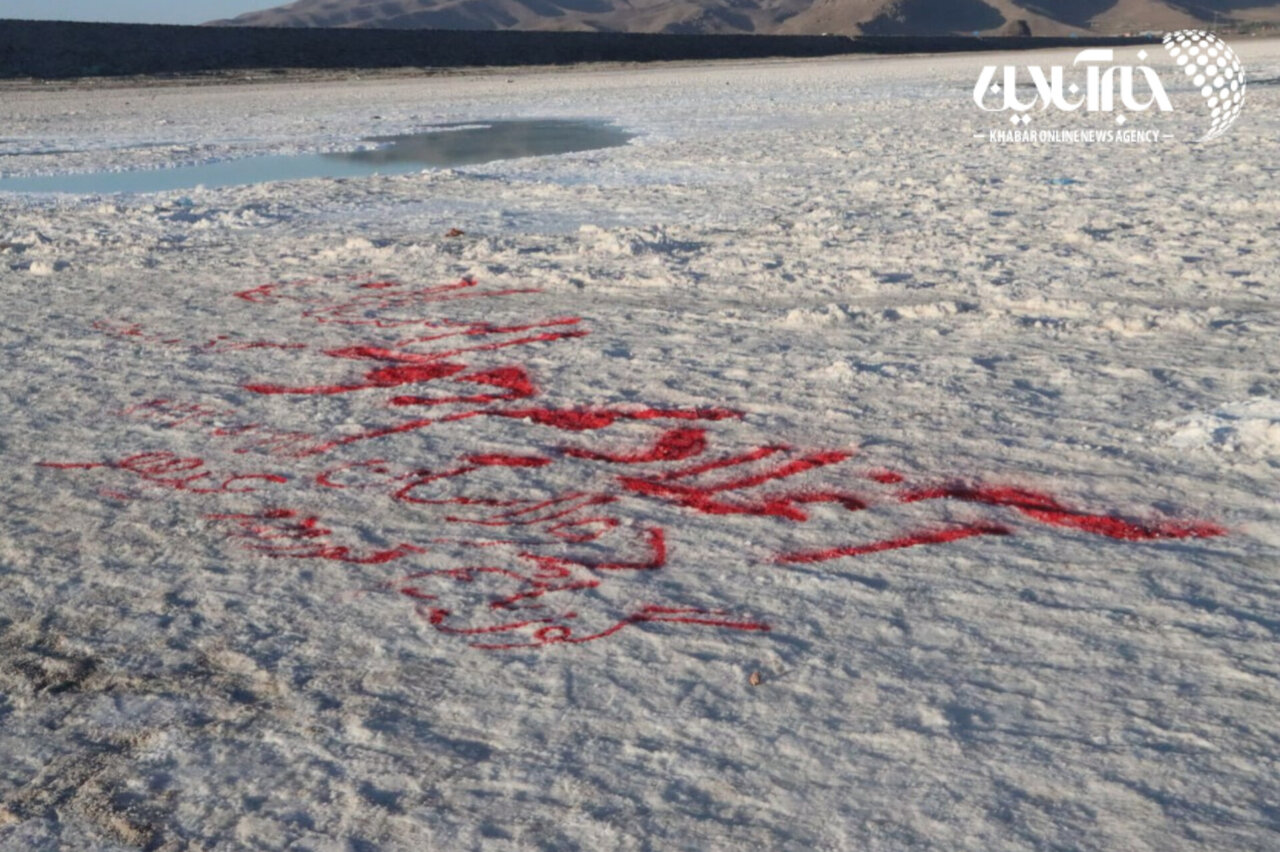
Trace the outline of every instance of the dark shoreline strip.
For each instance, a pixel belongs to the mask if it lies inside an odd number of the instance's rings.
[[[702,35],[574,32],[332,29],[218,27],[0,20],[0,78],[61,78],[191,73],[249,69],[364,69],[410,67],[449,68],[483,66],[553,65],[592,62],[626,62],[828,56],[846,54],[940,53],[1066,47],[1115,46],[1157,42],[1154,38],[1059,38],[936,36],[814,36]]]

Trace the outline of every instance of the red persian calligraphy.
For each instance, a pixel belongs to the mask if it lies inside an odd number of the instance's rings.
[[[42,467],[104,478],[104,495],[185,501],[247,552],[269,560],[308,561],[358,573],[364,592],[395,595],[430,631],[480,650],[497,651],[583,645],[629,632],[695,628],[745,636],[770,631],[768,620],[719,601],[661,599],[653,576],[697,576],[680,543],[685,520],[705,524],[750,523],[770,555],[742,551],[742,570],[783,571],[818,565],[837,571],[844,561],[917,548],[990,546],[1030,529],[1130,543],[1223,536],[1225,528],[1205,521],[1149,520],[1088,511],[1045,492],[982,481],[914,476],[865,463],[853,447],[797,447],[750,431],[740,411],[716,405],[548,403],[535,364],[569,346],[583,346],[590,333],[581,317],[512,310],[512,306],[536,301],[537,288],[482,288],[474,278],[423,287],[384,277],[343,276],[273,283],[238,291],[233,299],[248,316],[267,315],[280,339],[223,335],[191,342],[128,320],[103,320],[97,330],[129,344],[162,348],[180,363],[180,352],[243,364],[238,404],[156,398],[126,406],[118,413],[136,428],[148,430],[157,444],[119,458],[41,462]],[[907,519],[890,535],[858,536],[858,518],[874,513],[881,529],[895,511]],[[194,433],[205,448],[200,456],[181,455],[165,443],[178,433]],[[277,425],[290,406],[306,406],[308,429]],[[345,419],[353,401],[366,413],[356,424]]]

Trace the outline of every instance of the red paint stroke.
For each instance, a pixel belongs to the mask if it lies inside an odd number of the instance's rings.
[[[315,480],[316,484],[322,487],[341,490],[351,488],[373,488],[382,487],[385,483],[379,482],[362,485],[345,484],[334,479],[342,474],[354,471],[358,474],[366,472],[382,477],[394,477],[393,468],[383,458],[343,463],[327,469],[316,475]]]
[[[230,488],[231,483],[238,482],[256,481],[281,484],[288,482],[286,477],[273,474],[243,474],[231,476],[224,480],[216,493],[250,493],[256,490],[252,488]]]
[[[467,461],[474,465],[481,466],[495,466],[533,468],[546,466],[552,463],[550,459],[544,457],[501,454],[474,454],[465,457]]]
[[[460,504],[465,505],[506,506],[521,505],[524,501],[519,500],[486,498],[478,499],[458,496],[445,498],[424,498],[415,496],[414,491],[427,485],[447,479],[463,476],[480,468],[477,464],[464,466],[438,471],[422,471],[411,477],[410,481],[392,494],[395,499],[411,504],[434,505]]]
[[[467,464],[435,471],[429,470],[418,470],[395,476],[395,480],[408,482],[394,491],[392,496],[398,500],[409,503],[439,505],[480,505],[494,507],[516,507],[529,506],[532,501],[517,499],[475,498],[460,496],[441,498],[423,498],[415,495],[414,491],[424,486],[444,480],[465,476],[473,472],[491,467],[530,468],[543,467],[552,463],[550,459],[541,456],[501,454],[477,454],[464,457]],[[576,493],[567,496],[532,504],[539,507],[568,499],[576,499],[584,495]]]
[[[234,416],[236,412],[230,409],[219,409],[196,403],[183,403],[163,398],[157,398],[126,407],[119,412],[120,415],[146,421],[158,421],[162,428],[173,428],[194,422],[202,423]]]
[[[780,452],[784,452],[790,449],[787,445],[768,445],[759,447],[742,454],[713,460],[691,466],[669,471],[652,478],[661,481],[668,481],[694,477],[714,470],[718,470],[762,460]]]
[[[364,345],[325,350],[323,354],[329,357],[354,360],[369,360],[424,364],[428,364],[443,359],[430,355]]]
[[[643,559],[629,561],[615,560],[606,560],[600,561],[544,556],[528,553],[522,555],[532,560],[545,570],[566,569],[576,566],[595,571],[655,571],[664,567],[668,558],[668,554],[665,532],[661,527],[650,527],[643,530],[647,554]]]
[[[642,420],[665,419],[688,420],[720,420],[741,418],[741,412],[715,408],[685,410],[643,409],[633,411],[612,409],[492,409],[461,412],[436,419],[419,419],[372,429],[359,433],[315,444],[298,453],[299,457],[321,454],[355,443],[418,430],[441,424],[482,416],[527,420],[540,424],[571,431],[582,431],[606,428],[621,420]]]
[[[755,474],[709,485],[686,485],[673,481],[718,469],[761,459],[778,451],[778,447],[761,447],[746,454],[728,459],[711,462],[655,478],[619,477],[618,481],[626,490],[647,496],[669,500],[704,514],[719,515],[737,514],[775,516],[803,522],[809,517],[797,504],[814,503],[839,503],[851,510],[862,510],[867,505],[857,496],[831,492],[794,492],[754,498],[728,499],[716,496],[729,492],[736,492],[784,479],[847,460],[852,454],[845,451],[829,451],[810,454]]]
[[[298,289],[326,283],[342,283],[359,281],[363,276],[357,273],[269,283],[234,293],[233,296],[252,303],[261,304],[273,301],[303,301],[308,302],[323,298],[308,299],[305,294],[301,296],[295,295]],[[394,281],[371,282],[374,288],[381,288],[404,285]],[[477,282],[468,277],[457,284],[444,286],[452,287],[472,286]]]
[[[441,423],[453,422],[479,416],[486,412],[470,411],[451,415],[437,419],[419,419],[382,427],[378,427],[354,434],[311,445],[299,451],[297,455],[303,457],[326,453],[338,448],[356,443],[419,430]]]
[[[860,496],[840,491],[815,491],[813,492],[799,492],[786,495],[784,499],[792,503],[807,504],[836,504],[850,512],[866,510],[870,504]],[[774,500],[781,499],[775,496]]]
[[[274,546],[251,546],[250,549],[258,551],[272,558],[316,558],[353,564],[372,565],[386,564],[408,556],[427,552],[412,545],[401,545],[393,549],[371,551],[363,555],[354,554],[348,546],[329,546],[321,545],[288,547]]]
[[[582,644],[606,638],[632,625],[651,623],[666,623],[705,626],[743,631],[768,632],[771,628],[767,623],[730,618],[726,611],[687,607],[678,607],[646,605],[637,612],[622,619],[612,626],[596,633],[584,636],[575,636],[572,627],[565,625],[550,625],[534,630],[532,642],[491,643],[477,642],[471,643],[471,647],[484,650],[508,650],[540,648],[560,644]],[[509,630],[540,623],[534,620],[508,626]]]
[[[494,351],[499,349],[586,336],[586,331],[545,332],[516,339],[428,353],[419,353],[366,345],[327,350],[323,353],[333,358],[388,361],[402,366],[385,367],[366,373],[362,382],[350,384],[293,387],[270,384],[251,384],[243,386],[248,391],[265,394],[334,394],[419,383],[452,376],[466,369],[466,365],[442,360],[468,353]],[[391,402],[395,405],[430,405],[452,402],[483,403],[512,400],[534,395],[536,391],[526,371],[518,366],[477,372],[456,380],[501,387],[507,394],[490,394],[461,397],[431,398],[401,396]]]
[[[37,466],[62,470],[112,469],[135,475],[151,485],[197,494],[252,493],[258,489],[249,486],[233,487],[233,483],[246,483],[253,482],[283,484],[289,481],[286,476],[272,473],[240,473],[224,476],[219,480],[200,457],[180,457],[170,451],[151,451],[132,455],[121,459],[102,462],[38,462]]]
[[[295,458],[300,458],[309,455],[317,440],[315,434],[304,432],[280,432],[270,430],[263,432],[254,432],[248,440],[233,449],[236,454],[244,454],[255,451]]]
[[[1161,539],[1205,538],[1226,535],[1226,529],[1216,524],[1203,522],[1164,522],[1145,524],[1128,521],[1116,517],[1086,513],[1065,506],[1052,496],[1013,487],[951,485],[904,492],[899,497],[900,502],[907,503],[936,499],[955,499],[960,501],[1012,508],[1036,521],[1055,526],[1075,529],[1114,539],[1128,541],[1147,541]]]
[[[219,409],[195,403],[181,403],[163,397],[126,407],[118,414],[161,428],[197,428],[205,430],[211,438],[245,438],[233,448],[235,453],[242,454],[257,451],[293,457],[304,457],[308,450],[316,445],[318,438],[313,434],[299,431],[287,432],[272,429],[264,424],[241,419],[241,415],[235,409]]]
[[[517,366],[508,366],[472,373],[459,377],[456,381],[493,386],[505,389],[509,392],[505,397],[495,397],[495,399],[516,399],[535,395],[537,391],[528,373],[524,368]]]
[[[628,625],[656,622],[767,632],[771,627],[763,622],[731,617],[727,611],[649,604],[595,632],[577,636],[567,622],[577,623],[579,611],[564,608],[565,596],[601,587],[602,578],[595,573],[599,568],[579,561],[524,553],[520,559],[532,562],[532,570],[523,571],[497,566],[474,566],[418,571],[383,587],[415,601],[417,613],[439,633],[474,639],[472,647],[489,650],[541,647],[554,644],[580,644],[612,636]],[[470,613],[459,613],[441,601],[440,590],[427,586],[438,581],[469,587],[487,579],[507,586],[509,590],[481,595],[483,599],[470,607]],[[491,642],[485,639],[532,629],[531,640]],[[468,617],[495,620],[489,624],[469,622]]]
[[[413,502],[441,505],[451,504],[503,508],[508,510],[481,518],[466,518],[452,515],[445,518],[447,522],[492,527],[521,526],[534,526],[567,518],[577,512],[589,507],[607,505],[616,502],[618,498],[611,495],[576,492],[543,500],[499,500],[459,497],[431,500],[401,498]]]
[[[387,388],[430,381],[454,375],[467,369],[465,364],[446,362],[437,362],[430,364],[417,364],[406,366],[384,367],[367,372],[361,383],[341,385],[314,385],[294,387],[264,384],[247,384],[243,386],[246,391],[267,395],[332,395],[377,388]]]
[[[948,543],[983,535],[1012,536],[1012,530],[998,524],[975,524],[961,527],[919,532],[900,537],[865,544],[789,553],[778,556],[777,561],[783,563],[800,564],[821,562],[849,556],[857,556],[886,551],[928,545]]]
[[[524,369],[519,367],[504,367],[457,377],[456,382],[466,382],[503,388],[508,392],[457,396],[435,397],[413,396],[397,396],[392,398],[389,404],[396,407],[421,406],[462,403],[473,404],[488,404],[496,402],[513,401],[536,395],[537,390]]]
[[[408,556],[428,553],[425,549],[411,544],[402,544],[390,549],[373,550],[358,554],[350,546],[329,544],[327,540],[333,530],[320,525],[316,516],[302,516],[295,510],[276,508],[253,513],[208,514],[205,519],[216,521],[228,521],[237,525],[236,535],[247,541],[246,548],[273,558],[290,558],[301,559],[314,558],[366,565],[386,564]]]
[[[702,429],[673,429],[666,432],[659,438],[655,445],[647,449],[623,453],[608,453],[573,447],[564,448],[560,451],[568,456],[584,459],[621,464],[637,464],[684,460],[701,454],[707,447],[706,431]]]
[[[610,530],[616,528],[621,524],[618,519],[610,517],[596,517],[577,520],[564,521],[550,525],[547,529],[548,534],[563,541],[571,543],[584,543],[597,540]]]
[[[605,408],[557,409],[541,408],[494,410],[482,412],[487,415],[515,419],[528,420],[536,424],[569,431],[585,431],[606,428],[621,420],[633,420],[638,421],[668,419],[677,420],[704,420],[715,421],[741,418],[743,413],[726,409],[710,407],[694,409],[667,409],[645,408],[633,410]]]

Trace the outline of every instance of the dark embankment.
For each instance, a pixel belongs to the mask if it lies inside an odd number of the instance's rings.
[[[852,53],[937,53],[982,50],[1012,50],[1038,47],[1115,45],[1145,42],[1149,39],[1042,39],[1022,37],[977,38],[953,37],[702,35],[571,32],[324,29],[167,26],[0,20],[0,78],[26,77],[49,78],[185,73],[254,68],[375,68],[546,65],[604,61],[621,62],[823,56]]]

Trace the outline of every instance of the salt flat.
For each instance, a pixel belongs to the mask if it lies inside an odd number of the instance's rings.
[[[1005,146],[974,137],[995,125],[970,99],[981,64],[1070,61],[1072,54],[729,63],[224,84],[0,87],[0,169],[5,175],[149,167],[266,154],[332,150],[442,122],[551,117],[604,118],[640,135],[628,147],[398,176],[100,198],[0,197],[0,399],[0,755],[0,849],[394,849],[1267,850],[1280,841],[1277,470],[1280,460],[1280,193],[1280,43],[1238,43],[1252,81],[1243,117],[1223,140],[1198,146],[1190,119],[1168,118],[1177,141],[1145,146]]]

